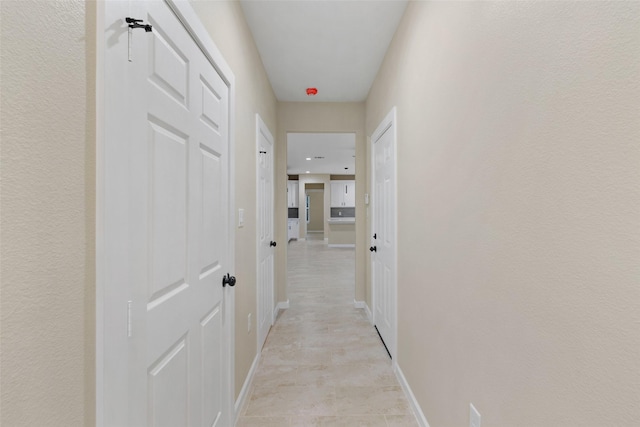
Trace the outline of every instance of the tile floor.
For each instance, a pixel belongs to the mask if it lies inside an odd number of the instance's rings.
[[[367,320],[364,310],[353,308],[354,290],[354,248],[329,248],[320,233],[305,241],[291,241],[288,246],[288,268],[290,308],[281,312],[271,330],[261,356],[261,361],[256,371],[250,393],[240,414],[236,427],[293,427],[332,426],[355,427],[365,426],[384,427],[399,426],[418,427],[407,400],[392,370],[390,360],[374,329]]]

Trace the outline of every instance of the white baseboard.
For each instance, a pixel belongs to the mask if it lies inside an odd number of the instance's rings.
[[[364,307],[364,309],[368,319],[371,324],[373,325],[373,318],[372,313],[368,305],[365,302]]]
[[[365,301],[358,301],[354,299],[354,308],[360,309],[364,309],[367,316],[368,321],[373,325],[373,322],[372,313]]]
[[[328,244],[328,247],[337,247],[350,248],[354,248],[355,246],[355,244]]]
[[[289,308],[289,300],[285,300],[287,301],[282,301],[277,303],[275,308],[274,309],[274,314],[273,318],[275,322],[275,319],[277,319],[277,316],[280,310],[287,309]]]
[[[406,396],[409,401],[411,407],[420,427],[430,427],[429,424],[408,383],[396,361],[394,361],[393,364],[394,371],[399,382]]]
[[[248,396],[252,381],[260,359],[261,353],[262,352],[258,352],[255,357],[244,383],[239,395],[235,403],[235,420],[237,420]]]

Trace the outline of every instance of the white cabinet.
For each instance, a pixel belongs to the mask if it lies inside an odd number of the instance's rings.
[[[345,187],[345,191],[344,202],[346,207],[355,207],[356,205],[355,186],[355,181],[348,181]]]
[[[294,239],[298,239],[299,237],[299,219],[288,219],[288,240]]]
[[[356,198],[355,197],[355,181],[331,181],[330,185],[331,191],[331,207],[355,207]]]
[[[299,207],[299,181],[289,180],[287,183],[287,191],[288,207],[295,208]]]

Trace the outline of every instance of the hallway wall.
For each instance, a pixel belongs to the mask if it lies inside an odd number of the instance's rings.
[[[640,420],[640,262],[640,172],[640,103],[640,4],[629,2],[410,2],[366,102],[367,136],[394,105],[398,107],[398,363],[432,427],[469,425],[469,402],[478,407],[484,426],[632,426]]]
[[[355,132],[356,136],[356,239],[360,244],[356,244],[356,286],[355,297],[359,302],[365,299],[365,265],[366,261],[365,242],[366,212],[364,202],[366,171],[365,102],[359,103],[282,102],[278,102],[277,113],[277,132],[275,136],[277,148],[276,169],[276,234],[279,241],[286,241],[287,233],[286,188],[287,172],[287,132]],[[277,301],[286,301],[287,266],[286,261],[286,246],[277,246],[276,273]],[[329,215],[325,213],[325,231],[327,226],[326,221]]]
[[[2,211],[0,223],[1,237],[0,373],[1,405],[0,426],[95,426],[95,175],[95,126],[96,18],[95,3],[78,0],[60,2],[24,1],[0,1],[1,30],[1,162],[0,166]]]
[[[210,34],[212,39],[233,71],[236,85],[235,170],[235,207],[244,209],[245,226],[236,228],[236,239],[235,256],[237,284],[235,288],[235,385],[236,398],[240,392],[257,352],[256,321],[257,290],[256,285],[256,194],[256,123],[255,114],[259,113],[275,139],[276,135],[276,99],[268,79],[251,33],[245,20],[241,5],[236,1],[218,1],[212,2],[192,1],[191,4]],[[251,332],[247,333],[247,321],[249,313],[253,314]],[[286,242],[286,238],[277,241]]]

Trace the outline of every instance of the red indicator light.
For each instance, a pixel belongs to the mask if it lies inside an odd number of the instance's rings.
[[[306,91],[307,95],[310,96],[315,96],[318,92],[317,88],[307,88]]]

